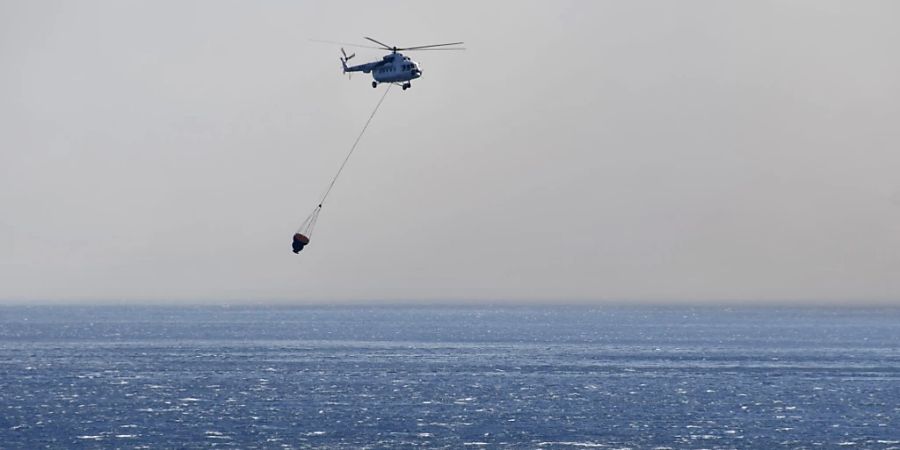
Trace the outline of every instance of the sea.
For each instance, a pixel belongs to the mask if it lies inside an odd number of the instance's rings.
[[[0,449],[66,448],[419,449],[900,449],[900,308],[828,307],[594,306],[392,306],[0,306]]]

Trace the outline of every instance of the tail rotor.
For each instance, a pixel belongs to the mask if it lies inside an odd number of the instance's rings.
[[[348,56],[344,49],[345,48],[341,48],[342,57],[340,58],[342,65],[343,71],[348,74],[349,79],[352,75],[348,71],[347,61],[351,60],[355,55],[355,53],[351,54]]]

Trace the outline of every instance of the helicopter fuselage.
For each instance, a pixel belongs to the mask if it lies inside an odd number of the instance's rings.
[[[395,52],[383,57],[381,61],[372,62],[354,66],[348,66],[344,62],[344,72],[356,72],[371,73],[373,80],[373,88],[379,83],[405,83],[404,88],[409,87],[409,81],[421,77],[422,72],[417,63],[409,58],[400,53]]]

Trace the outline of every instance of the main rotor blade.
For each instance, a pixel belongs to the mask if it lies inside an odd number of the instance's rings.
[[[417,49],[398,49],[398,51],[463,51],[467,49],[465,48],[421,48]]]
[[[361,45],[357,44],[347,43],[342,42],[325,40],[309,39],[309,41],[319,43],[334,44],[347,46],[361,48],[374,49],[383,50],[383,48],[379,47]]]
[[[464,44],[462,43],[464,42],[456,42],[452,43],[438,44],[419,46],[403,48],[399,48],[396,50],[414,50],[431,48],[435,47],[439,47]]]
[[[365,37],[363,38],[373,42],[383,46],[383,47],[388,50],[392,50],[395,48],[391,46],[389,46],[372,38],[368,37]]]

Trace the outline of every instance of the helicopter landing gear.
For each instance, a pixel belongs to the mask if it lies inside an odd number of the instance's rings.
[[[408,90],[406,89],[411,88],[411,83],[408,82],[404,84],[403,83],[402,88],[404,90]]]
[[[372,82],[372,87],[375,88],[377,88],[378,84],[377,80]]]

